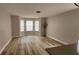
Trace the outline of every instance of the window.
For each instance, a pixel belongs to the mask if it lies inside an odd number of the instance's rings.
[[[39,21],[37,20],[20,20],[20,32],[27,31],[39,31]],[[24,29],[25,29],[25,30],[24,31]]]
[[[35,21],[35,31],[39,31],[39,21]]]
[[[26,21],[26,31],[33,31],[33,21]]]
[[[20,20],[20,30],[21,32],[24,31],[24,20]]]

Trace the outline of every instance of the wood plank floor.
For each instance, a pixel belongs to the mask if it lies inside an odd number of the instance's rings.
[[[61,44],[57,42],[52,39],[46,38],[47,37],[33,36],[24,36],[26,37],[17,38],[12,40],[9,44],[4,50],[2,53],[2,55],[48,55],[47,51],[44,49],[51,47],[58,46],[62,45]]]

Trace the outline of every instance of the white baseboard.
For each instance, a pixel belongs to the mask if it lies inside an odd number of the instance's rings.
[[[54,37],[48,35],[46,36],[57,41],[65,45],[68,45],[69,43],[62,41]]]
[[[12,39],[11,37],[8,41],[3,47],[0,51],[0,55],[6,47]]]

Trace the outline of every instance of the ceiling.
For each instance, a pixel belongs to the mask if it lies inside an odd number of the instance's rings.
[[[0,6],[4,7],[6,11],[7,10],[10,14],[17,15],[22,17],[33,18],[46,17],[47,17],[51,15],[53,16],[58,14],[72,10],[77,8],[79,7],[77,7],[72,3],[23,3],[19,4],[21,3],[13,4],[14,3],[10,4],[0,4]],[[36,13],[36,11],[41,11],[41,13]]]

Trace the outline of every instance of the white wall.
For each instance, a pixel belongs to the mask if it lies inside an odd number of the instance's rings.
[[[47,33],[47,37],[48,36],[57,40],[65,44],[69,44],[74,43],[77,41],[79,34],[78,36],[79,32],[79,9],[75,9],[77,10],[73,10],[59,15],[53,16],[48,17],[47,21],[48,21]]]
[[[9,13],[7,13],[5,9],[1,7],[0,8],[0,54],[2,50],[7,43],[11,38],[11,27],[10,24],[11,26],[10,21],[10,17]]]
[[[20,21],[19,16],[13,15],[11,15],[11,26],[12,34],[12,38],[19,37],[20,35]]]

